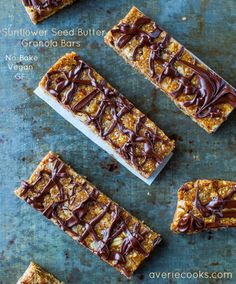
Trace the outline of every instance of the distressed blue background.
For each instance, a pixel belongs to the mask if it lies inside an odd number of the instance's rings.
[[[235,230],[224,230],[212,233],[204,233],[193,236],[182,236],[172,234],[169,229],[175,208],[178,188],[183,182],[199,178],[218,178],[236,180],[236,111],[216,134],[210,136],[177,109],[169,99],[138,74],[108,47],[104,45],[102,37],[81,37],[81,48],[75,50],[136,105],[162,128],[169,136],[177,139],[177,148],[173,158],[151,187],[148,187],[96,146],[37,97],[33,95],[33,91],[44,72],[54,63],[56,59],[71,49],[57,48],[23,48],[20,43],[21,37],[6,37],[1,34],[0,57],[1,78],[0,83],[0,165],[1,169],[0,188],[0,284],[14,284],[32,259],[46,268],[66,283],[128,283],[125,278],[74,242],[63,232],[14,196],[14,189],[19,186],[20,180],[28,177],[41,159],[50,149],[57,152],[80,173],[86,176],[109,196],[163,235],[164,241],[138,271],[130,283],[154,283],[159,280],[148,279],[151,271],[232,271],[235,278],[229,281],[223,280],[160,280],[159,283],[236,283],[236,261]],[[236,28],[236,0],[195,0],[161,0],[157,1],[105,0],[101,1],[81,0],[37,26],[32,25],[20,2],[15,0],[1,1],[0,22],[1,28],[17,29],[21,28],[40,29],[81,27],[85,29],[92,28],[107,30],[121,19],[134,4],[144,12],[155,20],[175,37],[227,80],[235,86]],[[5,60],[5,54],[30,54],[39,56],[39,63],[34,64],[35,72],[25,72],[26,78],[22,80],[14,79],[15,71],[10,71]]]

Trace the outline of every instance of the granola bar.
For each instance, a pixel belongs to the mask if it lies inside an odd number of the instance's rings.
[[[190,234],[212,229],[232,227],[236,227],[236,182],[217,180],[196,180],[198,181],[185,183],[178,191],[178,200],[177,207],[171,227],[171,230],[177,233],[185,233]]]
[[[49,152],[39,165],[27,182],[23,181],[20,188],[16,191],[16,195],[22,199],[57,225],[75,240],[109,264],[114,267],[129,279],[133,273],[161,240],[160,236],[130,214],[98,190],[83,177],[79,175],[69,166],[64,163],[56,154]]]
[[[93,69],[79,57],[76,53],[72,52],[59,59],[43,78],[39,85],[41,89],[45,92],[45,96],[49,96],[65,109],[71,113],[76,118],[83,122],[84,127],[88,127],[95,134],[105,141],[109,148],[115,151],[119,156],[122,159],[145,178],[149,178],[158,168],[165,159],[170,155],[174,148],[174,141],[170,140],[162,131],[130,102],[110,85]]]
[[[130,64],[144,75],[156,87],[162,90],[185,114],[189,116],[197,123],[209,133],[214,132],[226,119],[236,106],[236,90],[195,56],[174,39],[165,31],[153,21],[135,7],[133,7],[126,17],[122,20],[105,35],[105,43],[111,47]]]
[[[44,284],[48,283],[53,284],[63,284],[63,282],[61,282],[58,280],[51,274],[47,272],[41,267],[38,264],[31,262],[29,266],[23,275],[18,281],[17,284]]]
[[[40,22],[54,14],[66,6],[70,5],[71,4],[77,0],[22,0],[22,2],[30,18],[35,25],[39,22]]]

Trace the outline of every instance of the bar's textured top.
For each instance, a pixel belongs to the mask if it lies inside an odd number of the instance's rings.
[[[46,217],[50,219],[73,238],[112,266],[117,268],[124,275],[129,278],[151,251],[161,240],[160,235],[153,231],[99,191],[83,177],[79,175],[70,167],[60,160],[56,154],[49,152],[40,164],[27,182],[23,181],[21,186],[16,192],[17,195]]]
[[[188,234],[211,229],[215,229],[223,227],[236,227],[236,182],[217,180],[196,180],[198,181],[185,183],[179,190],[177,207],[172,225],[171,226],[171,230],[178,233],[190,233]]]
[[[32,262],[31,262],[29,266],[23,275],[18,281],[17,284],[63,284],[63,282],[61,282],[58,280],[51,274],[47,272],[37,264]]]
[[[164,159],[173,151],[174,145],[174,141],[170,140],[162,131],[130,102],[110,85],[93,69],[74,53],[71,53],[64,56],[49,70],[40,83],[40,87],[45,91],[46,95],[50,95],[60,103],[64,107],[68,109],[91,129],[95,133],[99,136],[129,164],[143,176],[147,178],[151,176]]]
[[[71,4],[77,0],[22,0],[22,2],[33,23],[35,24],[47,18],[52,15],[66,6]]]
[[[167,94],[181,110],[189,116],[209,133],[215,131],[228,116],[236,106],[236,96],[235,89],[227,83],[218,75],[194,56],[159,26],[136,8],[134,6],[126,17],[108,33],[105,37],[105,42],[110,46],[129,63],[135,68],[142,73],[157,87]]]

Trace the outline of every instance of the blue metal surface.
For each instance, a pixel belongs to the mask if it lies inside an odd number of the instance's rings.
[[[8,0],[1,3],[0,20],[1,35],[0,58],[1,77],[0,86],[0,149],[1,153],[0,166],[1,170],[0,187],[0,284],[14,284],[32,260],[46,268],[66,283],[76,284],[83,283],[127,283],[126,279],[77,244],[55,226],[14,196],[14,189],[19,186],[20,178],[28,178],[31,173],[43,156],[50,150],[57,152],[80,173],[87,176],[96,185],[110,197],[163,235],[164,241],[138,271],[129,283],[154,283],[159,280],[149,278],[149,272],[200,271],[231,271],[234,278],[230,280],[196,279],[187,280],[175,279],[161,279],[158,283],[236,283],[236,265],[235,230],[224,230],[212,233],[204,233],[192,236],[181,236],[172,234],[169,229],[176,204],[178,186],[186,181],[198,178],[218,178],[236,180],[236,115],[235,111],[216,134],[210,136],[202,130],[172,104],[169,99],[138,74],[110,49],[104,45],[102,36],[63,37],[53,36],[50,30],[54,28],[63,30],[75,28],[107,30],[128,12],[133,4],[155,20],[194,53],[235,86],[236,52],[235,46],[236,18],[236,0],[198,0],[194,1],[180,0],[139,1],[123,0],[118,1],[108,0],[101,1],[81,0],[40,24],[33,27],[19,0]],[[170,136],[177,139],[177,148],[173,158],[151,187],[148,187],[96,146],[34,95],[33,91],[44,72],[64,53],[73,50],[77,52],[97,69],[112,85],[116,87],[165,131]],[[81,46],[77,48],[47,48],[25,47],[21,45],[23,39],[32,40],[41,40],[52,39],[58,42],[63,38],[73,41],[80,41]],[[28,63],[18,56],[22,55],[33,55],[38,57],[38,61],[32,62],[33,70],[20,72],[8,69],[9,59],[6,55],[18,57],[11,62],[22,67]],[[33,31],[48,30],[47,36],[4,35],[3,28],[14,30],[25,29]],[[14,77],[20,73],[24,78]]]

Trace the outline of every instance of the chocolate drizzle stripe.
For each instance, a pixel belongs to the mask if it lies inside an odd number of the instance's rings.
[[[21,182],[21,186],[23,189],[22,194],[21,192],[21,196],[25,195],[28,191],[28,190],[33,189],[35,185],[37,185],[40,180],[41,182],[42,177],[43,179],[42,173],[38,175],[38,176],[32,184],[27,183],[29,182],[23,181]]]
[[[223,211],[222,214],[223,214],[223,218],[236,218],[236,210],[226,210],[228,211]]]
[[[236,200],[225,200],[224,204],[224,208],[230,209],[235,208],[236,210]]]
[[[63,4],[63,0],[23,0],[24,5],[27,7],[32,7],[39,11],[45,9],[50,8],[54,8],[62,5]]]
[[[123,217],[124,213],[122,208],[110,201],[106,204],[100,203],[99,198],[101,193],[94,187],[91,191],[86,183],[80,184],[74,181],[73,175],[69,174],[68,167],[59,159],[55,157],[49,161],[48,167],[51,169],[51,173],[42,169],[31,184],[24,182],[22,184],[23,192],[19,195],[34,208],[42,213],[46,218],[55,220],[59,227],[70,234],[80,243],[87,247],[104,260],[109,261],[115,261],[114,265],[124,273],[128,278],[133,273],[126,268],[126,257],[134,250],[135,250],[147,257],[149,254],[141,243],[145,240],[145,236],[151,232],[149,229],[142,229],[139,220],[130,228],[128,225],[132,218],[131,216]],[[96,225],[100,223],[106,214],[112,215],[112,219],[109,227],[102,233],[103,237],[99,237],[97,232]],[[47,196],[50,196],[50,191],[55,186],[58,190],[58,195],[59,200],[46,207],[44,203]],[[70,200],[82,191],[87,195],[79,204],[69,208],[67,204],[71,204]],[[112,244],[115,239],[123,233],[124,233],[123,239],[119,250],[117,251],[112,249]],[[102,210],[89,221],[85,218],[93,207],[94,204]],[[69,186],[74,189],[70,194],[66,194],[62,179],[69,179]],[[39,181],[44,181],[48,181],[39,194],[37,189]],[[89,235],[91,235],[94,243],[94,249],[90,248],[86,241]],[[69,217],[60,218],[60,212],[69,212]],[[82,226],[84,229],[82,233],[77,233],[77,226]],[[160,242],[160,236],[153,242],[153,246]],[[34,195],[34,197],[29,197],[30,190]]]
[[[187,232],[191,232],[200,231],[204,229],[205,227],[204,221],[200,218],[195,216],[191,213],[189,213],[185,215],[179,220],[178,227],[178,231],[182,233]]]
[[[197,191],[196,197],[194,202],[197,209],[199,210],[203,217],[208,217],[214,215],[215,215],[217,219],[219,218],[223,218],[223,212],[226,213],[226,212],[222,210],[227,209],[232,209],[232,208],[232,206],[236,205],[236,204],[236,200],[232,200],[232,198],[236,192],[236,187],[234,187],[234,189],[229,192],[224,198],[219,197],[219,196],[213,199],[208,203],[204,205],[201,202],[199,196],[199,192]],[[230,215],[230,213],[228,213],[233,211],[228,211],[227,216],[231,216]],[[235,208],[236,210],[236,206],[233,208]]]
[[[120,49],[124,48],[132,39],[138,40],[138,44],[134,49],[132,57],[132,61],[137,61],[138,51],[147,46],[150,50],[150,55],[148,60],[150,76],[160,85],[166,77],[177,80],[178,82],[178,88],[173,92],[171,94],[175,99],[181,95],[189,96],[189,95],[194,97],[190,100],[186,101],[184,104],[185,107],[196,106],[197,108],[195,114],[196,118],[216,117],[220,117],[223,115],[217,105],[227,103],[236,109],[236,94],[235,90],[214,72],[208,69],[208,70],[197,65],[197,61],[196,58],[194,64],[181,59],[181,58],[185,50],[182,46],[177,53],[173,55],[167,50],[170,45],[171,38],[167,32],[164,38],[162,41],[158,41],[163,31],[164,30],[145,16],[140,16],[135,22],[130,24],[126,23],[122,23],[112,30],[111,31],[112,37],[119,35],[116,43],[112,40],[116,47]],[[177,63],[191,69],[192,75],[188,77],[181,75],[176,67]],[[147,32],[142,28],[148,24],[153,24],[153,32]],[[156,64],[160,65],[163,69],[162,73],[158,76],[155,71]],[[199,81],[199,87],[192,83],[195,76]],[[170,56],[170,62],[166,61],[162,56],[165,54]]]
[[[157,143],[168,144],[169,140],[165,140],[159,135],[158,130],[154,131],[146,126],[147,117],[143,115],[136,119],[134,130],[127,128],[123,121],[123,117],[128,114],[132,114],[134,107],[125,97],[109,86],[105,80],[98,82],[95,78],[94,71],[83,61],[79,57],[74,56],[75,63],[70,71],[53,71],[47,73],[45,86],[46,90],[60,102],[76,114],[80,113],[87,115],[87,125],[92,124],[103,139],[109,142],[122,157],[132,163],[139,171],[144,172],[144,165],[148,160],[152,160],[156,167],[163,161],[165,155],[155,149]],[[109,135],[113,133],[115,129],[119,130],[121,134],[127,137],[127,141],[120,147]],[[97,111],[92,115],[85,109],[97,98]],[[80,101],[75,104],[73,102],[79,90],[86,95]],[[104,123],[104,116],[108,114],[111,117],[110,124]],[[94,89],[89,93],[83,89],[91,86]],[[85,81],[84,75],[88,78]],[[140,147],[141,151],[137,152]]]

